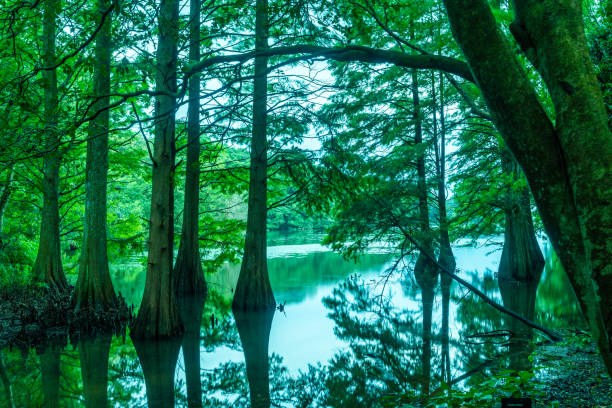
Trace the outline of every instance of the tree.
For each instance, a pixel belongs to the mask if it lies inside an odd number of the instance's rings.
[[[175,336],[183,331],[175,299],[172,271],[173,261],[174,225],[174,180],[176,148],[175,143],[175,103],[178,26],[179,0],[162,0],[159,13],[159,35],[158,39],[156,83],[155,122],[154,150],[152,158],[152,187],[147,268],[145,288],[139,311],[130,334],[136,338],[159,338]]]
[[[199,162],[200,152],[200,77],[199,73],[192,76],[189,80],[189,91],[187,136],[187,152],[185,186],[185,193],[181,239],[174,269],[176,291],[181,294],[194,294],[206,292],[206,284],[203,273],[199,249],[199,231],[198,224],[199,214],[200,170]],[[200,58],[200,0],[190,0],[190,30],[189,59],[197,62]]]
[[[606,296],[612,289],[612,266],[609,261],[611,255],[612,221],[609,205],[612,200],[612,179],[608,176],[612,171],[612,140],[602,96],[589,56],[582,20],[581,3],[569,1],[537,3],[529,0],[515,1],[515,20],[510,27],[513,35],[544,80],[554,106],[555,122],[551,121],[539,101],[535,90],[508,41],[498,28],[489,5],[483,0],[444,0],[454,36],[462,50],[501,135],[524,171],[549,238],[567,273],[609,373],[612,373],[612,297]]]
[[[38,252],[32,273],[35,279],[63,291],[67,286],[67,282],[64,274],[60,252],[59,213],[59,173],[61,161],[60,138],[57,116],[59,112],[55,49],[57,9],[60,5],[54,0],[44,0],[43,5],[43,26],[42,47],[43,59],[42,64],[44,117],[45,126],[44,130],[43,157],[43,202]]]
[[[76,309],[98,308],[107,309],[115,305],[117,300],[110,277],[107,246],[107,198],[109,117],[108,107],[110,100],[110,72],[112,48],[111,29],[111,13],[112,8],[110,0],[99,0],[97,3],[98,23],[101,27],[97,35],[94,57],[94,101],[92,109],[98,115],[89,123],[87,145],[85,214],[82,251],[79,268],[79,274],[73,298]]]
[[[250,176],[247,223],[247,227],[243,259],[233,301],[233,309],[252,310],[274,308],[276,304],[269,280],[267,264],[267,221],[267,128],[267,56],[257,56],[255,60],[254,87],[253,92],[253,121],[250,162]],[[255,52],[261,52],[268,49],[268,0],[257,0],[255,8],[256,15],[255,28]]]

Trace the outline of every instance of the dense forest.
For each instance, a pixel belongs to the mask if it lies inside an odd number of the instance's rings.
[[[502,397],[529,397],[551,406],[602,406],[612,403],[610,391],[560,394],[537,387],[564,369],[548,364],[546,375],[534,375],[542,350],[588,350],[588,362],[580,374],[593,390],[612,386],[612,39],[612,0],[453,0],[406,2],[395,0],[253,0],[1,0],[0,5],[0,344],[0,373],[6,406],[204,406],[426,406],[499,406]],[[291,304],[302,304],[326,287],[316,310],[327,310],[307,331],[308,317],[294,327],[295,333],[333,327],[319,335],[339,338],[333,359],[310,361],[296,377],[269,348],[278,319],[291,319]],[[201,349],[221,357],[219,349],[243,350],[242,363],[222,359],[216,369],[201,368]],[[463,252],[485,246],[489,253],[466,262]],[[184,385],[175,384],[177,360],[184,369]],[[478,272],[494,251],[498,257],[486,273]],[[393,301],[418,306],[412,311],[393,306]],[[482,353],[499,353],[487,361]],[[571,320],[564,314],[575,305]]]

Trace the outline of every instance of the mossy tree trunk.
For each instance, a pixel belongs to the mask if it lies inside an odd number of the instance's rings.
[[[256,311],[245,311],[233,309],[237,328],[243,349],[245,357],[247,376],[249,386],[251,407],[256,408],[269,408],[271,404],[269,385],[269,359],[268,352],[270,331],[275,311],[275,309]]]
[[[516,18],[511,31],[546,83],[555,109],[554,126],[538,101],[538,97],[509,42],[497,27],[488,3],[483,0],[444,0],[454,36],[466,58],[498,129],[526,176],[548,236],[566,271],[608,371],[612,375],[612,297],[606,294],[612,292],[612,247],[612,215],[610,209],[612,191],[612,138],[602,97],[588,53],[581,12],[581,3],[572,0],[542,1],[521,0],[515,2]]]
[[[157,54],[156,91],[160,93],[155,100],[155,126],[152,179],[151,209],[150,214],[149,243],[145,289],[137,317],[131,330],[131,336],[137,338],[167,338],[180,334],[183,329],[176,304],[173,277],[174,197],[175,158],[176,154],[175,137],[175,95],[177,88],[176,70],[177,62],[178,18],[179,4],[178,0],[161,0],[158,20],[159,30]]]
[[[500,279],[511,280],[525,282],[539,279],[544,265],[544,258],[536,238],[531,213],[530,194],[528,188],[524,187],[518,191],[510,190],[505,193],[505,217],[504,244],[498,271]],[[502,165],[504,173],[517,182],[521,176],[520,168],[507,149],[502,154]]]
[[[32,273],[34,280],[45,283],[59,290],[67,289],[67,282],[63,271],[60,248],[60,240],[59,225],[60,221],[59,210],[59,174],[61,159],[59,130],[57,117],[58,113],[58,93],[56,69],[52,68],[56,65],[55,47],[56,37],[56,23],[58,2],[51,0],[44,0],[43,5],[43,32],[42,39],[43,67],[42,73],[43,81],[43,104],[45,127],[44,131],[43,156],[43,202],[38,250]]]
[[[83,389],[85,400],[85,406],[89,408],[108,407],[108,395],[107,391],[108,379],[108,366],[109,354],[112,337],[106,335],[91,339],[79,340],[79,354],[81,365],[81,371],[83,382]]]
[[[176,293],[190,295],[206,292],[206,284],[203,274],[199,250],[199,191],[200,169],[199,163],[200,147],[200,127],[199,120],[200,100],[199,96],[200,90],[200,73],[193,75],[189,80],[189,92],[187,133],[188,139],[186,165],[185,192],[182,230],[180,243],[174,270]],[[200,57],[200,0],[190,0],[190,36],[189,57],[191,61],[199,61]]]
[[[79,268],[79,274],[73,298],[76,309],[108,309],[114,306],[117,300],[110,276],[107,249],[107,185],[108,163],[109,113],[108,109],[110,89],[110,72],[112,48],[111,39],[111,14],[107,12],[111,6],[111,0],[97,0],[97,14],[99,19],[106,15],[104,22],[97,35],[94,56],[94,96],[96,100],[92,107],[92,111],[100,113],[89,123],[87,146],[85,215],[83,242]]]
[[[233,301],[233,309],[256,310],[274,308],[276,304],[269,280],[267,261],[267,147],[267,57],[260,56],[255,58],[255,73],[253,97],[253,123],[250,160],[250,177],[248,206],[247,227],[243,259]],[[268,0],[256,0],[255,52],[268,49]]]

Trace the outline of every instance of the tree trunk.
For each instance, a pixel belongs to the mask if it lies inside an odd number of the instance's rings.
[[[107,386],[108,380],[108,366],[109,354],[112,336],[103,336],[95,338],[79,341],[79,352],[85,402],[85,406],[89,408],[108,407],[108,402]]]
[[[79,268],[79,274],[73,298],[76,310],[89,308],[106,310],[114,306],[117,300],[110,276],[107,249],[107,189],[108,153],[109,113],[108,109],[110,89],[111,43],[111,15],[108,14],[97,36],[94,58],[94,97],[96,101],[92,107],[94,112],[100,111],[96,117],[89,123],[87,147],[86,182],[85,215],[83,242]],[[111,0],[97,0],[97,13],[100,19],[111,6]]]
[[[268,355],[269,337],[275,309],[247,312],[234,309],[234,315],[239,335],[242,345],[244,351],[247,375],[249,385],[251,406],[253,408],[269,408],[271,404],[270,398],[269,381],[269,359]]]
[[[185,188],[183,219],[181,238],[174,271],[175,277],[175,287],[178,294],[191,294],[206,293],[206,284],[203,274],[199,250],[199,228],[198,224],[199,210],[199,184],[200,168],[199,164],[200,144],[199,136],[200,128],[199,120],[200,100],[199,96],[200,90],[200,73],[193,75],[189,80],[188,124],[187,129],[188,140],[187,149]],[[200,0],[190,0],[190,40],[189,57],[192,62],[200,60]]]
[[[58,408],[60,405],[59,393],[61,372],[60,371],[60,365],[61,353],[59,349],[54,349],[49,347],[39,354],[41,367],[41,375],[44,400],[44,408]]]
[[[507,191],[505,199],[505,221],[504,244],[498,272],[501,279],[525,282],[539,279],[544,265],[544,258],[536,238],[531,215],[530,194],[527,187],[518,192]],[[516,181],[521,176],[521,172],[509,151],[503,151],[502,156],[502,165],[504,173],[511,176]]]
[[[233,309],[256,310],[274,308],[276,304],[269,280],[267,264],[267,244],[266,240],[267,224],[267,126],[267,56],[255,57],[255,73],[253,99],[253,124],[251,148],[250,180],[249,191],[247,225],[244,254],[233,301]],[[268,49],[268,5],[267,0],[257,0],[256,4],[255,51]]]
[[[433,253],[432,240],[429,221],[429,212],[428,205],[425,160],[425,149],[422,149],[423,140],[422,133],[422,123],[420,107],[419,88],[417,71],[412,69],[412,85],[413,107],[414,111],[413,115],[415,126],[415,144],[419,150],[416,161],[417,165],[417,183],[420,232],[422,236],[421,240],[423,248],[429,253]],[[419,253],[414,269],[415,278],[421,289],[436,285],[438,274],[437,269],[424,253]]]
[[[488,4],[483,0],[444,0],[454,36],[467,60],[499,131],[525,173],[548,236],[566,271],[608,371],[612,375],[612,297],[606,294],[612,292],[612,250],[604,244],[612,241],[612,219],[609,208],[612,197],[612,136],[607,126],[603,99],[594,78],[592,65],[588,56],[580,12],[580,4],[567,1],[535,3],[517,2],[518,23],[514,24],[515,36],[524,38],[520,42],[545,79],[555,106],[555,128],[538,101],[537,94],[508,42],[498,29]]]
[[[206,299],[206,295],[201,294],[197,296],[180,297],[178,301],[179,310],[185,329],[185,331],[182,342],[182,348],[185,371],[187,394],[187,402],[189,408],[202,408],[202,391],[200,365],[200,333],[202,313]]]
[[[35,281],[43,282],[62,291],[67,288],[67,282],[63,270],[60,251],[59,214],[59,175],[61,156],[59,149],[60,142],[57,116],[58,112],[58,95],[56,69],[44,69],[42,73],[43,81],[43,98],[45,127],[44,134],[43,173],[43,202],[38,252],[33,268],[32,274]],[[53,67],[56,63],[55,51],[56,25],[56,19],[58,3],[52,0],[45,0],[43,4],[43,39],[42,50],[44,67]]]
[[[174,377],[178,356],[180,350],[181,340],[181,336],[175,336],[171,338],[152,340],[145,340],[138,338],[132,338],[142,369],[146,385],[147,405],[150,408],[161,408],[174,407],[175,400],[174,383]]]
[[[132,338],[160,338],[176,336],[183,330],[175,300],[175,295],[172,272],[173,260],[174,216],[174,183],[175,161],[175,98],[169,95],[176,93],[176,77],[179,0],[162,0],[159,15],[159,30],[157,58],[156,91],[162,93],[156,97],[152,187],[149,239],[149,247],[145,288],[138,315],[131,331]]]
[[[10,197],[11,191],[11,186],[14,172],[13,169],[13,164],[9,168],[6,180],[2,189],[0,193],[0,251],[3,247],[3,228],[4,214]]]

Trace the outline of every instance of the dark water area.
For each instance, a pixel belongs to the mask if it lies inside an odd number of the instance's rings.
[[[423,393],[436,394],[445,380],[460,390],[479,386],[492,366],[523,370],[531,368],[527,355],[531,348],[529,340],[545,339],[515,320],[505,316],[456,284],[452,285],[447,334],[443,332],[441,295],[438,284],[433,308],[431,333],[423,333],[423,305],[419,288],[409,270],[390,272],[395,256],[383,245],[362,256],[358,262],[349,262],[318,243],[319,235],[274,235],[268,247],[270,278],[277,302],[285,305],[282,311],[232,314],[230,305],[240,266],[228,265],[207,278],[210,292],[206,298],[187,298],[179,304],[186,331],[181,339],[157,342],[132,342],[129,335],[80,340],[77,344],[50,346],[38,350],[3,349],[2,353],[0,407],[82,407],[170,407],[270,407],[347,407],[392,405],[396,396],[417,402]],[[551,256],[547,261],[539,285],[499,284],[495,274],[501,253],[488,246],[455,247],[458,273],[495,300],[549,328],[582,327],[582,320],[565,275]],[[113,266],[115,288],[137,307],[144,284],[144,271],[138,264]]]

